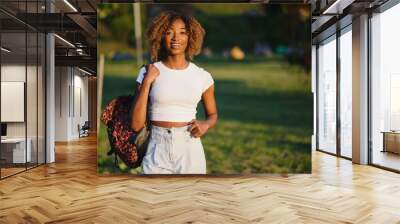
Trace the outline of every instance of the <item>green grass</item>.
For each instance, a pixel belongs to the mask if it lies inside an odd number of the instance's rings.
[[[258,4],[241,4],[235,3],[231,4],[227,3],[221,4],[214,4],[216,3],[208,4],[200,3],[198,4],[192,4],[193,8],[200,11],[200,12],[209,16],[212,15],[219,15],[219,16],[223,15],[227,16],[228,15],[241,15],[246,12],[251,11],[259,13],[257,14],[262,14],[263,12],[263,8]]]
[[[310,75],[305,73],[301,68],[284,63],[279,60],[259,61],[252,62],[248,60],[243,62],[219,61],[213,62],[199,59],[196,63],[211,73],[215,81],[216,97],[219,119],[217,125],[208,131],[202,139],[207,159],[207,172],[211,174],[256,173],[311,173],[311,165],[312,108],[313,104],[310,86]],[[107,62],[105,68],[105,74],[103,93],[103,106],[116,96],[133,93],[138,66],[131,62]],[[109,157],[105,154],[109,149],[105,128],[102,124],[99,135],[98,156],[98,169],[100,173],[137,173],[137,170],[130,170],[121,164],[118,169],[114,167],[114,157]],[[201,120],[205,118],[201,102],[198,108],[198,119]]]

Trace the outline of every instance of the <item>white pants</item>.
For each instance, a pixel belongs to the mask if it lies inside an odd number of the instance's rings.
[[[191,137],[188,129],[190,125],[179,127],[166,128],[152,125],[151,128],[151,135],[147,151],[142,163],[143,173],[146,174],[206,174],[206,162],[203,147],[200,138]]]

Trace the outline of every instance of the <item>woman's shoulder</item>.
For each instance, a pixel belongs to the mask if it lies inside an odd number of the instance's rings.
[[[211,74],[205,69],[204,68],[197,65],[193,63],[193,66],[191,66],[196,68],[198,72],[195,73],[200,73],[201,78],[203,87],[202,88],[202,92],[203,92],[207,89],[213,84],[214,84],[214,80]]]
[[[190,62],[192,66],[192,67],[194,70],[199,72],[203,74],[204,75],[211,75],[207,70],[200,66],[192,62]]]
[[[159,66],[160,66],[162,62],[160,61],[156,61],[152,63],[154,64],[152,65]]]

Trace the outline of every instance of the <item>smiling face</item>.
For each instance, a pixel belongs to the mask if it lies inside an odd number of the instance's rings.
[[[167,30],[164,37],[164,44],[165,48],[169,55],[184,55],[187,47],[188,45],[188,39],[189,39],[185,24],[182,19],[177,19],[172,22],[170,27]]]

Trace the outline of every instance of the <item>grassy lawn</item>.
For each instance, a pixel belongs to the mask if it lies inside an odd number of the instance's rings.
[[[311,173],[311,145],[313,104],[310,83],[310,76],[298,67],[289,65],[278,60],[249,62],[230,62],[226,61],[210,62],[200,59],[197,64],[211,73],[215,81],[216,96],[219,118],[217,125],[208,131],[202,139],[207,159],[207,173],[212,174],[261,173]],[[105,68],[105,74],[103,92],[103,106],[117,95],[133,94],[136,76],[139,69],[133,62],[107,62]],[[98,142],[98,172],[103,173],[137,173],[139,170],[129,170],[121,162],[118,167],[114,167],[114,156],[108,158],[106,154],[109,149],[105,128],[102,124]],[[205,118],[201,103],[199,103],[197,118],[201,120]]]

